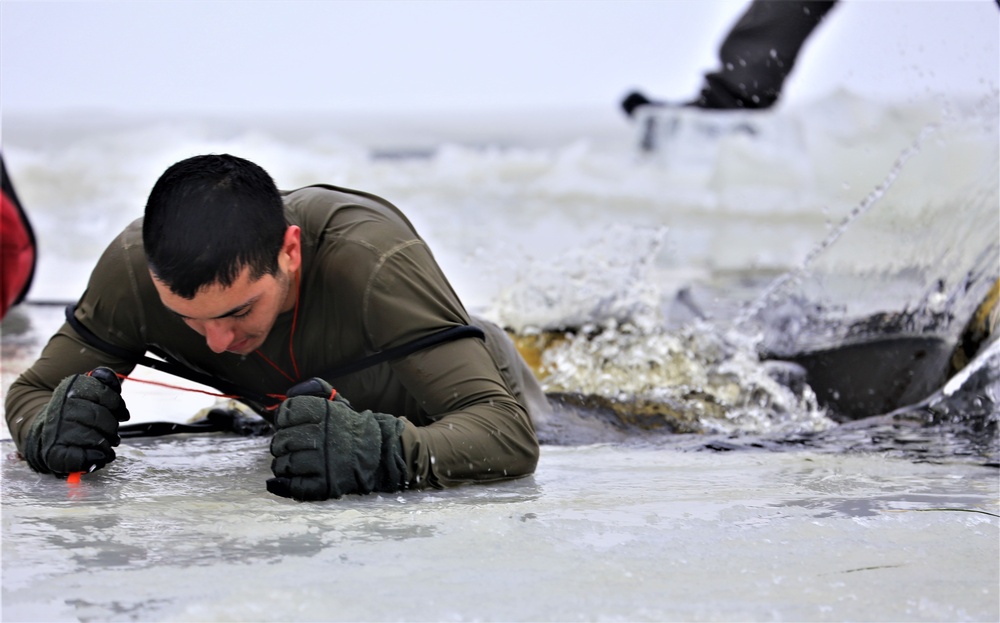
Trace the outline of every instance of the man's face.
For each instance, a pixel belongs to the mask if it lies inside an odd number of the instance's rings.
[[[164,306],[179,317],[190,327],[204,337],[209,348],[216,353],[230,352],[242,355],[250,354],[264,343],[280,313],[294,308],[298,293],[292,288],[293,276],[301,265],[300,228],[291,225],[286,233],[284,244],[278,256],[278,271],[273,275],[267,275],[255,280],[251,279],[249,267],[245,267],[229,287],[214,283],[199,290],[191,300],[173,293],[167,285],[152,275],[154,285]]]
[[[231,286],[225,288],[217,283],[198,291],[193,299],[185,299],[171,292],[167,286],[154,277],[154,284],[164,305],[183,320],[191,328],[204,337],[209,348],[216,353],[229,352],[244,355],[251,353],[263,344],[290,295],[291,276],[281,270],[275,275],[266,275],[256,280],[250,280],[250,269],[245,267]]]

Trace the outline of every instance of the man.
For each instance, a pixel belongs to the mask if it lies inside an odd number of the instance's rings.
[[[102,467],[115,459],[118,424],[130,416],[119,394],[118,376],[131,372],[136,354],[152,350],[195,371],[266,396],[278,396],[272,408],[252,404],[274,424],[272,477],[266,487],[275,494],[305,500],[323,500],[349,493],[390,492],[409,487],[439,487],[522,476],[534,472],[539,448],[528,409],[540,413],[548,403],[502,330],[480,321],[484,336],[453,339],[332,379],[329,371],[472,322],[423,241],[399,209],[377,196],[324,185],[280,193],[264,169],[229,154],[190,157],[170,167],[153,186],[143,217],[121,233],[101,257],[74,314],[49,342],[38,361],[11,386],[6,403],[7,422],[19,449],[34,470],[60,475]]]

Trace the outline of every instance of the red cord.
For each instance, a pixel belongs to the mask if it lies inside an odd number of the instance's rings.
[[[254,351],[259,356],[293,384],[298,383],[301,379],[301,374],[299,370],[294,352],[294,337],[297,325],[297,319],[299,307],[299,303],[301,299],[300,278],[300,273],[296,272],[295,276],[296,286],[296,298],[294,307],[291,331],[289,339],[289,353],[295,375],[295,379],[289,375],[260,351],[259,349]]]
[[[289,352],[293,367],[294,372],[297,380],[301,380],[301,375],[298,368],[296,358],[294,352],[294,337],[296,330],[299,305],[301,297],[300,278],[300,273],[298,270],[295,275],[296,287],[296,299],[294,307],[291,331],[289,339]]]
[[[220,398],[240,400],[241,396],[214,392],[156,381],[136,378],[120,374],[116,374],[120,380],[128,380],[140,383],[158,386],[160,387],[202,394]],[[286,399],[286,396],[282,394],[265,394],[266,396],[280,400]]]

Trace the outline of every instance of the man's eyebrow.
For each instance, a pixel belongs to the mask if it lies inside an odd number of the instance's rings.
[[[244,303],[217,316],[208,319],[211,320],[220,319],[236,315],[246,310],[258,301],[261,295],[259,295],[252,298]],[[183,319],[191,319],[191,318],[175,311],[167,307],[168,311]]]

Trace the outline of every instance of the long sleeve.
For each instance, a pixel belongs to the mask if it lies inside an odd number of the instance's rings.
[[[406,418],[407,426],[401,438],[411,487],[443,487],[465,482],[512,478],[534,472],[540,448],[523,397],[520,401],[513,388],[520,370],[510,370],[518,364],[497,342],[508,339],[500,331],[489,332],[487,340],[465,338],[421,351],[374,370],[342,379],[330,379],[355,406]],[[319,253],[321,279],[308,281],[313,289],[323,291],[323,298],[335,302],[322,312],[333,334],[317,341],[343,349],[350,341],[348,359],[389,349],[456,325],[468,324],[472,321],[425,244],[404,224],[381,221],[365,221],[337,239],[332,233],[325,240],[331,250]]]
[[[444,487],[466,482],[510,478],[532,473],[538,460],[538,443],[526,407],[518,401],[501,369],[505,365],[483,339],[466,338],[414,354],[390,365],[401,386],[422,411],[420,421],[409,423],[402,437],[411,487]],[[373,349],[388,348],[452,325],[471,322],[424,243],[400,244],[378,260],[363,289],[362,307],[365,331]]]
[[[516,401],[483,340],[466,338],[412,356],[393,366],[405,385],[410,387],[418,401],[436,415],[430,417],[432,423],[422,426],[408,425],[402,436],[404,457],[407,463],[411,487],[443,487],[474,481],[485,481],[516,477],[532,473],[537,465],[539,449],[533,426],[524,405]],[[427,370],[435,370],[433,376],[427,374]]]

